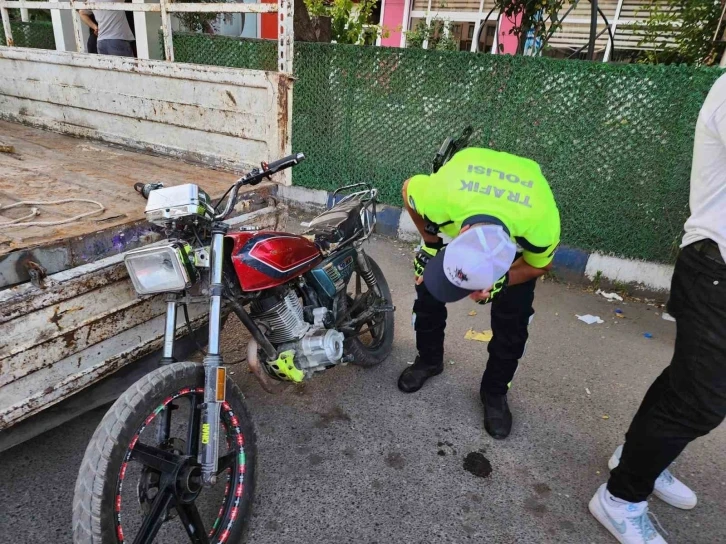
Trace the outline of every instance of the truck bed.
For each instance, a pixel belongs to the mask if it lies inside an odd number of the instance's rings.
[[[164,295],[138,297],[129,281],[123,261],[125,252],[164,237],[160,230],[144,221],[145,200],[132,189],[135,182],[163,181],[167,186],[195,182],[214,197],[220,197],[237,177],[233,174],[158,156],[136,152],[0,121],[0,144],[14,147],[14,153],[0,153],[0,206],[25,200],[53,200],[73,197],[97,200],[105,206],[103,214],[60,226],[0,228],[0,450],[114,398],[155,363],[163,338],[166,304]],[[240,195],[236,215],[227,221],[230,227],[284,228],[285,208],[270,197],[276,185],[268,182]],[[74,203],[55,207],[38,205],[42,214],[35,221],[56,221],[82,213],[89,208]],[[189,310],[193,330],[202,329],[207,320],[207,304],[191,304]],[[177,335],[180,340],[176,357],[184,357],[187,331],[183,319],[177,319]],[[27,209],[0,210],[0,222],[12,220],[28,213]],[[7,430],[21,422],[25,425],[10,434]]]
[[[175,159],[131,151],[89,140],[80,139],[0,120],[0,143],[14,147],[14,153],[0,152],[0,207],[22,201],[50,201],[71,198],[84,198],[99,202],[106,208],[104,213],[63,225],[46,227],[0,227],[0,289],[28,280],[27,261],[37,262],[50,274],[131,249],[138,245],[146,227],[143,223],[144,200],[133,190],[134,183],[159,181],[167,185],[196,183],[214,197],[221,196],[237,177],[231,173],[191,164]],[[59,221],[95,209],[94,205],[86,203],[69,203],[54,206],[36,205],[4,210],[0,208],[0,224],[28,214],[31,207],[37,207],[41,214],[30,221]]]

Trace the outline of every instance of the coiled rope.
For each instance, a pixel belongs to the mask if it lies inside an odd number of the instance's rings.
[[[90,216],[97,215],[105,211],[105,207],[99,202],[89,199],[72,198],[53,201],[23,201],[8,205],[0,206],[0,212],[10,209],[22,206],[42,206],[59,205],[74,202],[81,202],[97,205],[99,209],[83,213],[66,219],[55,221],[24,221],[40,215],[40,210],[35,207],[31,208],[31,212],[29,214],[11,221],[0,223],[0,227],[4,228],[34,226],[44,227],[61,225],[77,221]]]

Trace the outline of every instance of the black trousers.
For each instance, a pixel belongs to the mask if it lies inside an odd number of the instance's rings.
[[[700,242],[684,248],[678,258],[674,273],[668,310],[676,319],[677,330],[674,354],[670,364],[649,388],[629,428],[620,464],[611,473],[607,488],[614,496],[630,502],[642,502],[650,495],[659,474],[671,464],[691,441],[707,434],[721,423],[726,415],[726,265],[720,260],[712,242]]]
[[[491,304],[491,320],[493,337],[488,345],[489,359],[481,383],[480,394],[502,395],[506,393],[518,366],[518,361],[523,355],[528,337],[528,324],[534,313],[532,306],[536,279],[525,283],[509,287],[504,293]],[[416,286],[417,297],[413,307],[413,315],[417,349],[422,362],[434,366],[442,365],[443,359],[445,330],[447,315],[446,305],[433,297],[423,283]]]

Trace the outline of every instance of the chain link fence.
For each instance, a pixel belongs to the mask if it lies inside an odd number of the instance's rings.
[[[688,196],[694,128],[698,112],[712,84],[722,71],[681,66],[609,64],[497,55],[308,43],[297,43],[293,111],[293,148],[309,158],[294,170],[294,185],[330,190],[342,185],[366,180],[380,189],[383,201],[399,206],[401,182],[415,173],[429,173],[431,160],[444,137],[458,134],[467,124],[475,127],[472,143],[529,157],[539,162],[555,193],[562,216],[563,242],[571,246],[633,258],[672,262],[688,212]],[[274,68],[275,44],[217,37],[175,35],[176,60],[259,69]]]
[[[10,25],[15,46],[21,47],[56,50],[52,23],[44,21],[23,22],[19,21],[11,21]],[[6,45],[6,39],[3,27],[0,24],[0,45]]]

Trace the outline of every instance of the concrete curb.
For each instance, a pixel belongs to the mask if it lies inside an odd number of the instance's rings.
[[[666,293],[669,289],[674,267],[670,265],[609,256],[596,252],[592,253],[562,244],[555,255],[553,272],[555,276],[567,281],[582,283],[600,282],[612,284],[626,285],[637,290],[660,293]],[[403,241],[414,243],[419,241],[420,237],[413,223],[407,213],[402,213],[401,208],[378,204],[376,233],[398,238]],[[309,189],[295,186],[279,186],[277,196],[293,207],[307,211],[317,211],[331,205],[333,201],[332,193],[322,190]]]

